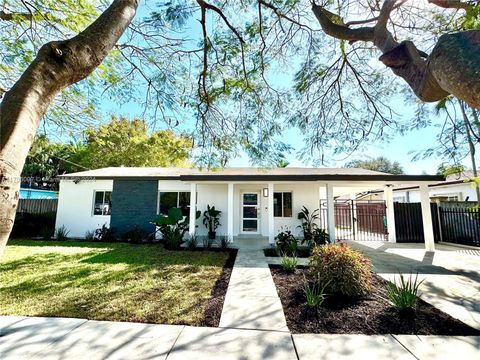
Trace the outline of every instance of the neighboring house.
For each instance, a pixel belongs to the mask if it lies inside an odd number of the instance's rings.
[[[297,215],[304,205],[312,211],[323,204],[326,208],[329,235],[335,239],[334,198],[346,196],[353,197],[358,193],[383,188],[386,194],[386,199],[389,239],[395,241],[395,228],[393,210],[393,188],[401,184],[421,187],[424,194],[428,194],[428,186],[442,180],[443,176],[419,175],[394,175],[354,168],[228,168],[216,171],[179,168],[135,168],[117,167],[60,175],[60,188],[56,227],[65,226],[73,237],[84,237],[85,233],[106,224],[120,233],[127,231],[136,225],[149,232],[154,232],[155,228],[151,222],[157,214],[166,213],[170,207],[180,207],[185,215],[194,214],[196,209],[203,212],[209,204],[222,211],[218,234],[226,234],[230,240],[245,237],[268,237],[270,243],[274,242],[275,235],[283,228],[288,228],[299,234]],[[433,249],[433,237],[428,196],[424,197],[425,208],[428,213],[424,216],[427,248]],[[201,218],[195,221],[194,216],[190,216],[190,233],[201,235],[207,234]]]
[[[476,185],[474,181],[472,181],[473,175],[473,171],[466,171],[461,173],[449,175],[446,180],[429,185],[429,196],[432,201],[473,201],[473,202],[477,201]],[[402,186],[394,189],[393,198],[394,196],[394,202],[409,203],[416,203],[420,202],[420,190],[418,186]],[[358,196],[358,199],[367,200],[384,200],[383,195],[383,190],[373,190]]]

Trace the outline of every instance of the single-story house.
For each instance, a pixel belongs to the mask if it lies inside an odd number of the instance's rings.
[[[473,171],[465,171],[460,173],[448,175],[445,180],[429,185],[429,196],[432,202],[439,201],[459,202],[468,201],[474,202],[478,201],[477,197],[476,184],[473,180]],[[420,202],[420,191],[419,186],[401,186],[401,187],[394,188],[393,198],[394,196],[394,202],[407,203],[416,203]],[[359,195],[356,199],[369,200],[384,200],[383,191],[378,189]]]
[[[384,190],[389,241],[395,241],[395,223],[393,207],[393,189],[398,185],[420,186],[426,249],[434,250],[433,232],[428,191],[428,186],[444,179],[442,176],[420,175],[394,175],[361,169],[349,168],[229,168],[218,170],[202,170],[190,168],[144,168],[112,167],[61,175],[56,227],[66,226],[72,237],[84,237],[86,232],[94,230],[105,224],[120,233],[127,231],[136,225],[148,232],[155,232],[155,226],[150,222],[159,214],[165,214],[171,206],[181,208],[185,215],[190,214],[189,232],[200,236],[208,234],[200,219],[195,220],[195,210],[204,211],[209,204],[222,212],[218,233],[228,236],[229,241],[240,241],[245,237],[265,237],[272,244],[276,235],[281,229],[289,228],[292,232],[299,233],[297,214],[304,205],[312,211],[322,204],[326,207],[327,227],[331,239],[335,241],[335,223],[334,208],[335,198],[347,196],[354,199],[358,193],[380,188]]]

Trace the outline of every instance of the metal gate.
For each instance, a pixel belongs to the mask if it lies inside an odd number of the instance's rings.
[[[386,205],[384,200],[348,200],[336,199],[334,204],[335,226],[335,235],[338,240],[380,241],[386,241],[388,237],[386,222]],[[320,226],[324,229],[328,229],[327,220],[327,200],[320,200]]]

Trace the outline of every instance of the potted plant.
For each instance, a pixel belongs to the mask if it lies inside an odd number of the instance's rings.
[[[220,226],[220,222],[219,219],[221,215],[221,211],[215,209],[215,206],[209,207],[211,206],[207,205],[207,209],[204,213],[203,223],[206,227],[208,230],[208,238],[213,240],[216,236],[216,229]]]

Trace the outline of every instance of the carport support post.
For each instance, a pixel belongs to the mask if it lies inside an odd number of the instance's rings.
[[[425,250],[428,251],[435,251],[434,238],[432,219],[430,202],[429,191],[428,185],[424,184],[420,184],[420,193],[421,205],[423,228],[424,232]]]
[[[229,242],[233,242],[233,228],[234,216],[233,212],[234,206],[234,184],[232,183],[228,183],[227,207],[227,232],[228,240]]]
[[[331,243],[336,243],[335,226],[334,202],[333,185],[331,184],[326,184],[327,209],[327,228]]]
[[[384,192],[386,204],[386,211],[388,239],[389,242],[396,243],[395,217],[394,212],[393,189],[392,185],[385,185]]]
[[[191,183],[190,188],[190,201],[189,222],[189,232],[190,236],[194,236],[195,235],[196,225],[196,206],[197,200],[196,202],[197,188],[196,183]]]
[[[274,231],[274,184],[272,183],[268,183],[268,228],[269,244],[274,244],[274,240],[275,236]]]

